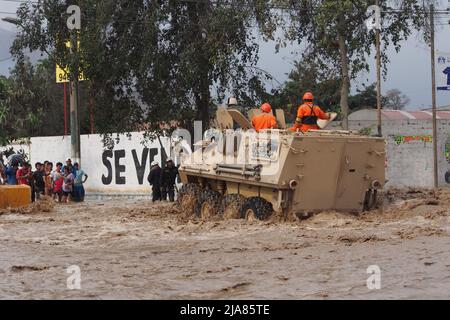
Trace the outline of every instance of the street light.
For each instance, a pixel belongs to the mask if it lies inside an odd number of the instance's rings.
[[[13,25],[18,25],[20,24],[20,20],[16,18],[10,17],[9,17],[2,18],[2,21],[4,21],[8,23],[15,24]]]

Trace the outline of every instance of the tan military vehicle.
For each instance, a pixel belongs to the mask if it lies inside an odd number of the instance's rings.
[[[214,216],[227,218],[266,219],[274,213],[282,217],[309,215],[320,211],[333,210],[348,212],[361,212],[375,206],[378,191],[385,186],[385,141],[381,138],[368,137],[345,131],[315,131],[304,134],[287,131],[283,113],[277,110],[277,117],[281,130],[269,130],[257,134],[252,130],[250,122],[239,111],[220,108],[217,113],[215,137],[197,144],[197,150],[190,155],[183,156],[180,168],[180,177],[184,185],[179,194],[179,203],[184,213],[193,214],[204,219]],[[258,111],[252,110],[249,114],[249,118],[256,115]],[[239,131],[230,130],[238,124]]]

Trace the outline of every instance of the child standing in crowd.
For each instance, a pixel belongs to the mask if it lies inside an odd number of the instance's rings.
[[[16,174],[17,182],[18,185],[26,185],[31,186],[30,182],[31,172],[31,165],[27,164],[29,163],[24,163],[22,167],[21,168],[17,170]]]
[[[62,200],[63,191],[62,188],[64,180],[64,175],[62,171],[61,172],[63,164],[59,162],[56,165],[56,170],[52,172],[51,177],[53,187],[52,191],[53,195],[54,200],[55,199],[57,198],[60,203]]]
[[[66,166],[65,164],[62,168],[63,173],[64,172],[66,167],[68,167],[71,174],[72,173],[75,177],[75,170],[76,170],[73,164],[72,165],[72,160],[69,158],[67,158],[66,161]]]
[[[64,166],[64,179],[62,187],[63,197],[62,202],[64,203],[68,203],[71,199],[73,190],[73,186],[75,177],[68,166]]]
[[[45,195],[48,196],[52,196],[52,194],[53,184],[51,175],[53,170],[53,163],[50,162],[49,161],[45,167],[45,174],[44,178],[45,184]]]

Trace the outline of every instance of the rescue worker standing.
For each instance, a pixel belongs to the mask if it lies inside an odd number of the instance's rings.
[[[253,126],[256,131],[259,132],[263,130],[270,129],[278,129],[278,126],[276,118],[271,114],[272,108],[270,104],[268,103],[264,103],[261,107],[261,109],[263,113],[260,115],[253,118],[252,123]]]
[[[161,184],[162,200],[165,201],[167,200],[167,194],[169,197],[169,201],[174,203],[175,199],[175,189],[176,179],[178,175],[178,169],[175,165],[173,161],[169,159],[166,164],[165,168],[162,170],[161,177]]]
[[[317,122],[319,120],[330,120],[330,114],[326,113],[319,107],[314,105],[314,97],[311,92],[307,92],[303,97],[303,104],[299,107],[295,124],[291,131],[297,131],[299,130],[304,133],[310,130],[319,130]]]
[[[149,183],[152,187],[152,200],[153,202],[162,200],[161,189],[161,178],[162,170],[158,163],[153,161],[150,172],[147,179]]]

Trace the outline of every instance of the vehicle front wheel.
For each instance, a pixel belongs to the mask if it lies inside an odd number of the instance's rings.
[[[201,193],[199,211],[197,214],[202,220],[210,220],[221,215],[221,210],[222,196],[220,193],[213,190],[205,190]]]
[[[243,196],[238,194],[229,194],[224,197],[222,203],[222,210],[224,219],[228,220],[233,219],[240,219],[241,217],[241,213],[243,209],[243,207],[247,199]]]
[[[178,196],[177,203],[178,207],[184,218],[190,218],[196,214],[196,210],[199,206],[199,202],[201,193],[201,190],[199,186],[195,184],[187,184],[182,187],[180,191]]]
[[[244,204],[241,213],[241,218],[245,219],[250,222],[257,220],[265,220],[269,218],[273,213],[273,208],[272,204],[264,199],[257,197],[253,197],[247,199]]]

